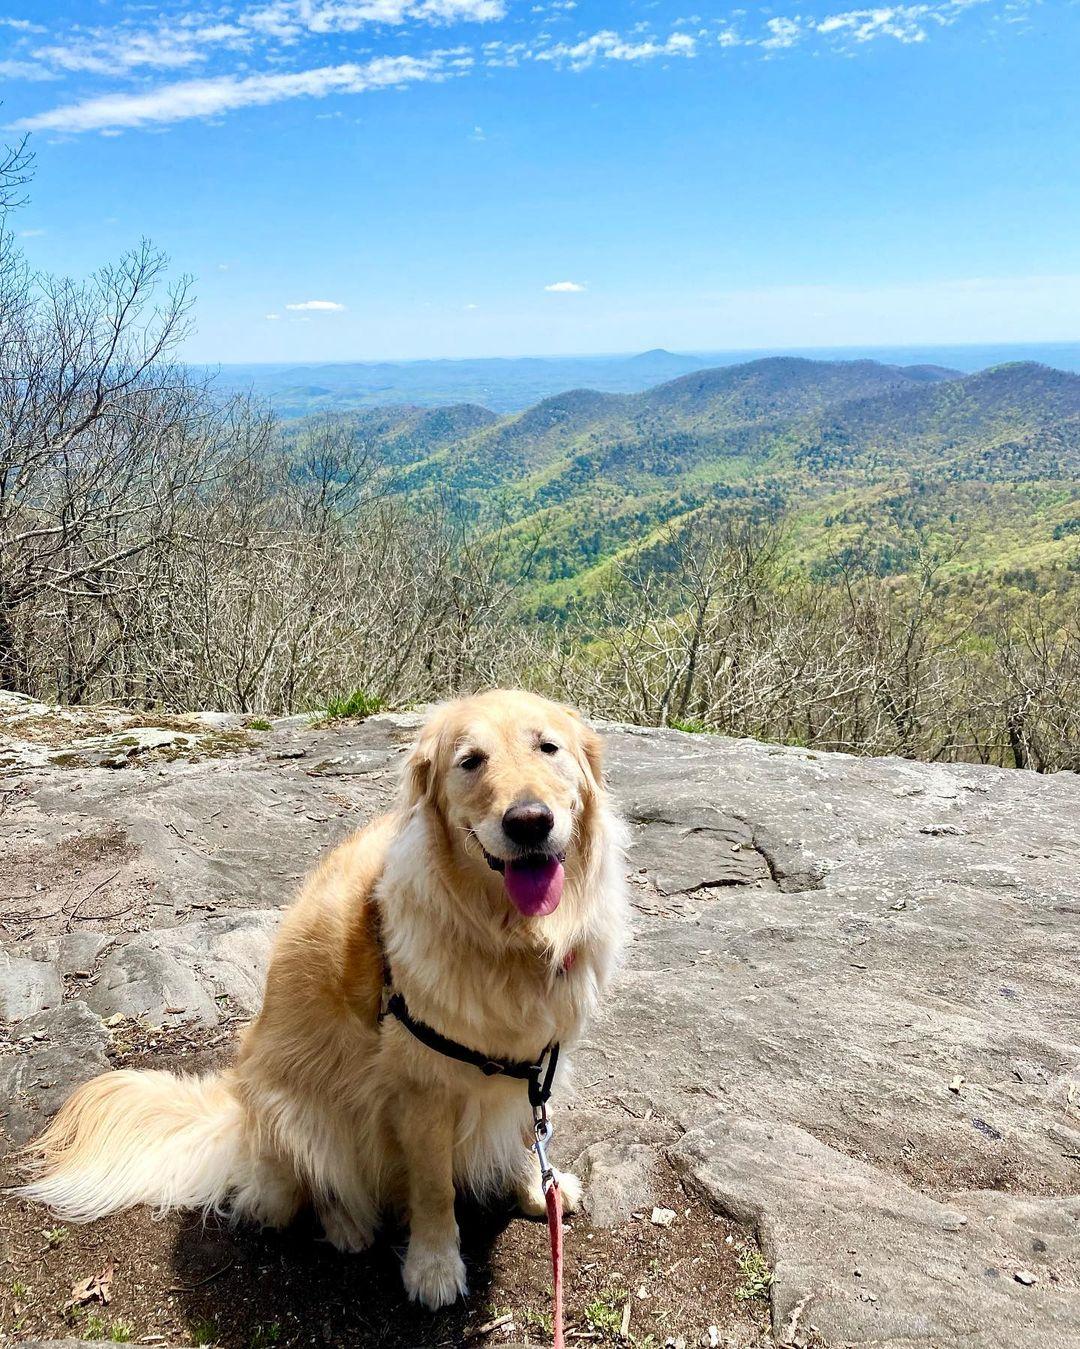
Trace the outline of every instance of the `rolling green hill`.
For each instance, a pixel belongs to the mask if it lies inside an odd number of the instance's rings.
[[[736,511],[760,520],[786,518],[793,553],[810,567],[857,543],[882,574],[903,571],[908,562],[900,539],[911,525],[968,540],[956,568],[1003,574],[1080,565],[1080,376],[1031,363],[1016,363],[965,376],[938,366],[885,366],[872,361],[830,362],[782,357],[687,374],[636,395],[577,390],[544,400],[507,418],[467,405],[441,409],[387,408],[355,415],[355,428],[397,472],[396,490],[415,498],[450,489],[473,518],[502,523],[531,551],[536,604],[544,611],[559,611],[597,584],[611,564],[650,546],[664,528]]]

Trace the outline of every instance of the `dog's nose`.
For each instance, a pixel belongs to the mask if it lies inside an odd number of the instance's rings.
[[[507,836],[514,842],[521,846],[534,846],[543,842],[552,830],[554,823],[553,813],[543,802],[533,801],[514,805],[507,809],[502,818],[502,827]]]

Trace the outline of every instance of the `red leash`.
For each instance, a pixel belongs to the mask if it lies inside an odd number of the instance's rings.
[[[562,1268],[563,1240],[561,1197],[558,1182],[553,1178],[545,1194],[551,1251],[553,1275],[553,1324],[554,1330],[553,1349],[564,1349]]]
[[[552,1129],[545,1110],[541,1110],[535,1122],[536,1141],[534,1146],[539,1160],[541,1171],[541,1181],[545,1198],[551,1253],[553,1277],[553,1349],[564,1349],[563,1306],[563,1239],[561,1195],[558,1181],[546,1155],[546,1146],[551,1137]]]

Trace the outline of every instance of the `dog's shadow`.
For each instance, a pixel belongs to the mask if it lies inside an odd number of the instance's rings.
[[[275,1345],[347,1346],[351,1349],[417,1349],[465,1344],[483,1324],[511,1309],[497,1304],[507,1271],[494,1271],[492,1257],[496,1242],[511,1221],[525,1222],[535,1236],[541,1275],[547,1254],[545,1228],[515,1217],[512,1211],[459,1206],[463,1253],[468,1271],[470,1297],[434,1314],[408,1302],[401,1282],[401,1258],[407,1234],[400,1230],[382,1231],[371,1250],[361,1255],[343,1255],[322,1240],[315,1218],[303,1214],[287,1231],[279,1233],[232,1226],[216,1219],[187,1218],[178,1232],[172,1251],[172,1296],[191,1333],[191,1343],[229,1349],[269,1349]]]

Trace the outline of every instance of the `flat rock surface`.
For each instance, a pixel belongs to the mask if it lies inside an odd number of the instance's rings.
[[[617,987],[577,1055],[574,1091],[559,1107],[557,1152],[590,1179],[595,1222],[615,1227],[652,1208],[651,1183],[662,1160],[718,1212],[754,1225],[772,1270],[772,1333],[775,1344],[935,1348],[1080,1347],[1080,780],[984,768],[863,759],[673,732],[604,726],[611,784],[630,822],[634,942]],[[147,726],[132,714],[98,713],[92,726],[10,697],[0,703],[0,999],[7,1022],[0,1085],[8,1141],[30,1138],[74,1084],[107,1066],[112,1042],[132,1025],[200,1028],[223,1036],[254,1009],[277,916],[318,854],[386,805],[416,719],[402,714],[317,730],[294,718],[259,732],[238,719],[177,719]]]

